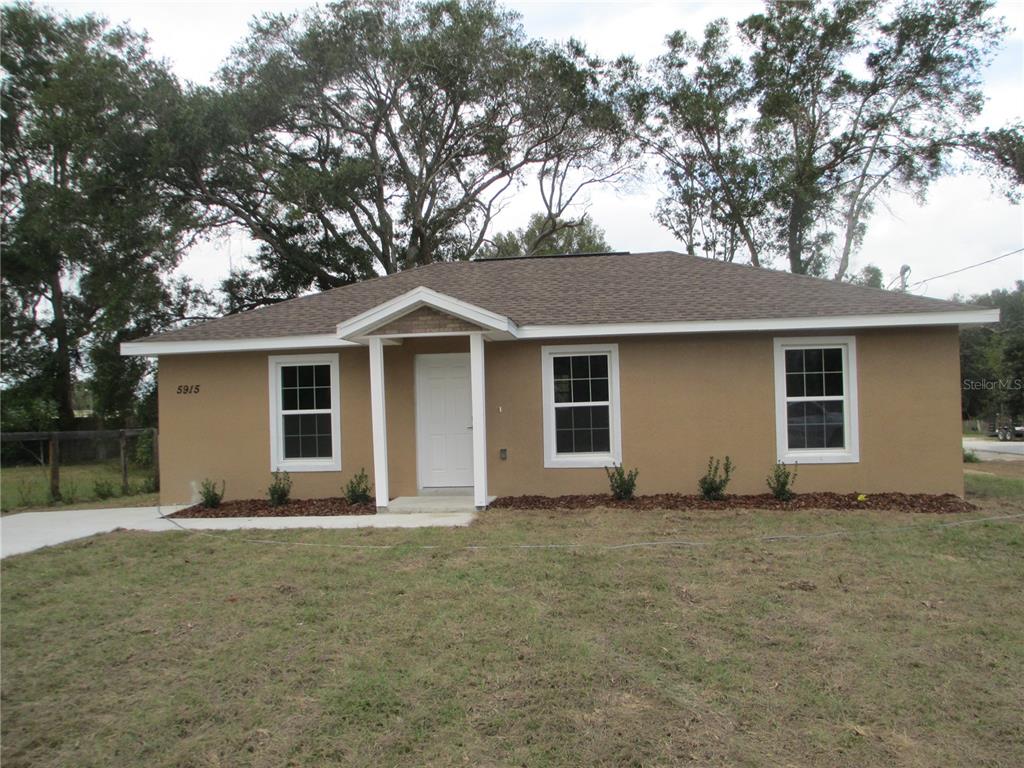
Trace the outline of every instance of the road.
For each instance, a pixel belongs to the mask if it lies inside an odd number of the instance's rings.
[[[963,438],[963,449],[973,451],[978,457],[984,461],[994,460],[999,461],[1024,461],[1024,441],[1014,441],[1002,442],[995,440],[988,440],[973,438]]]

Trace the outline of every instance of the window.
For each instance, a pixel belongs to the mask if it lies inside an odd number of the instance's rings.
[[[291,471],[340,471],[340,405],[337,354],[318,355],[270,356],[269,361],[270,369],[271,469]]]
[[[621,462],[618,367],[617,345],[584,345],[575,347],[547,346],[542,348],[542,368],[544,404],[545,467],[601,467]]]
[[[853,463],[859,460],[857,402],[856,395],[856,351],[854,337],[813,337],[800,339],[776,338],[775,343],[775,359],[777,442],[779,459],[788,463]]]

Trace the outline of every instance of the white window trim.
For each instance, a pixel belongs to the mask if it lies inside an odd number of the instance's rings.
[[[306,472],[341,471],[341,431],[339,355],[335,353],[318,354],[276,355],[268,356],[270,439],[270,471]],[[324,365],[330,365],[331,385],[331,418],[332,456],[328,458],[318,458],[284,459],[282,420],[284,414],[281,409],[280,367],[295,365]]]
[[[855,336],[813,336],[809,337],[774,337],[774,368],[776,411],[777,460],[789,464],[793,463],[808,464],[859,463],[859,411],[856,340]],[[840,347],[843,352],[844,396],[844,433],[847,447],[839,448],[789,449],[785,368],[785,350],[811,348]]]
[[[542,362],[544,466],[548,468],[582,468],[607,467],[622,463],[618,344],[592,344],[588,345],[565,345],[541,346]],[[610,451],[605,453],[595,453],[560,455],[556,453],[553,360],[555,356],[607,353],[609,358],[609,405]]]

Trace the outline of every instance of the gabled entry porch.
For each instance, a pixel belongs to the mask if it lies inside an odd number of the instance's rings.
[[[338,326],[338,336],[368,346],[369,356],[370,402],[376,506],[383,511],[414,511],[483,509],[494,498],[488,495],[485,381],[485,348],[489,340],[511,337],[509,319],[421,287]],[[387,391],[391,390],[387,359],[401,359],[405,368],[413,358],[414,384],[412,391],[415,434],[389,428]],[[397,456],[414,461],[418,496],[390,499],[391,461]],[[393,347],[407,346],[414,348],[398,353]],[[401,446],[389,446],[389,441],[403,441]],[[395,405],[407,412],[408,402]],[[408,465],[399,468],[408,476]]]

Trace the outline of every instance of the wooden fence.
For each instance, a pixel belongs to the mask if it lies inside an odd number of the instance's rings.
[[[60,442],[70,440],[105,439],[118,439],[120,451],[120,465],[123,495],[129,494],[128,465],[128,438],[151,433],[153,438],[153,454],[154,490],[159,491],[159,471],[158,430],[154,428],[140,429],[61,431],[37,432],[8,432],[0,434],[0,442],[32,442],[36,441],[48,443],[51,499],[57,500],[61,499],[60,484]]]

